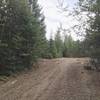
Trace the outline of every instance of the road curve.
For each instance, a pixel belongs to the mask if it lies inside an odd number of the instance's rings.
[[[18,76],[15,78],[13,78],[9,79],[9,81],[0,85],[0,100],[100,100],[100,79],[100,73],[96,72],[88,71],[84,70],[83,65],[83,63],[86,61],[82,58],[80,59],[78,58],[61,58],[63,59],[45,60],[41,60],[39,63],[39,69],[31,71],[32,72],[23,73],[23,74]]]

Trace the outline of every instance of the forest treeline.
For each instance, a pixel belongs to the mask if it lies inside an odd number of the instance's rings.
[[[86,47],[85,51],[88,51],[88,57],[92,58],[91,59],[90,62],[92,66],[93,66],[98,70],[100,70],[100,0],[79,0],[78,6],[79,5],[78,9],[78,13],[76,14],[83,14],[83,17],[86,16],[83,22],[83,28],[85,25],[85,34],[86,32],[85,38],[83,42],[85,43],[85,49]]]
[[[51,58],[70,57],[82,57],[89,56],[97,62],[100,62],[100,5],[100,1],[98,0],[80,0],[79,3],[79,8],[80,8],[79,12],[84,12],[88,13],[88,18],[87,22],[88,26],[86,29],[86,35],[84,40],[82,41],[78,40],[74,41],[71,35],[65,35],[62,39],[60,29],[57,30],[55,38],[54,39],[51,35],[50,41],[46,39],[46,27],[44,22],[45,18],[42,12],[42,8],[38,5],[38,1],[36,0],[0,0],[0,75],[4,74],[9,75],[18,71],[19,71],[32,68],[34,62],[35,63],[36,62],[38,58],[46,58],[53,59]]]
[[[30,69],[34,61],[35,62],[38,57],[41,57],[45,50],[45,46],[46,40],[45,33],[44,15],[42,14],[41,9],[38,4],[37,1],[38,0],[0,0],[0,74],[7,73],[5,74],[10,74],[14,72],[22,70],[26,68]]]
[[[59,27],[56,33],[55,32],[55,37],[51,36],[50,39],[49,41],[48,39],[47,46],[47,50],[45,54],[47,54],[43,57],[47,58],[51,58],[49,59],[55,58],[70,57],[86,57],[87,55],[87,54],[84,49],[84,42],[79,40],[75,41],[72,37],[71,35],[64,34],[64,36],[62,36],[62,33]]]
[[[26,69],[30,69],[35,62],[36,62],[38,58],[49,58],[68,57],[74,57],[78,55],[76,53],[82,52],[80,50],[80,42],[78,41],[73,41],[72,37],[66,35],[64,41],[62,39],[60,35],[60,31],[57,31],[56,37],[53,41],[52,37],[50,40],[47,40],[45,36],[46,32],[46,27],[44,21],[45,18],[43,14],[42,13],[41,8],[38,4],[38,1],[36,0],[0,0],[0,74],[8,74],[14,73],[18,71]]]

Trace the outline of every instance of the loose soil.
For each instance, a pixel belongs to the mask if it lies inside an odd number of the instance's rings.
[[[47,60],[45,59],[39,61],[39,67],[38,69],[23,73],[14,77],[11,77],[5,81],[4,82],[0,81],[0,100],[100,100],[100,72],[92,71],[88,71],[83,68],[85,62],[89,59],[87,58],[62,58],[60,59]]]

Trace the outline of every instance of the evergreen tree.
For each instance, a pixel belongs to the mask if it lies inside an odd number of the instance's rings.
[[[74,47],[73,49],[74,45],[74,42],[71,36],[72,35],[65,35],[64,44],[64,55],[65,53],[64,57],[65,56],[71,57],[73,55]]]
[[[64,42],[64,48],[63,53],[63,57],[68,57],[68,46],[67,48],[68,37],[69,36],[65,35]]]
[[[56,42],[52,39],[52,35],[49,42],[49,49],[50,55],[49,53],[50,57],[51,58],[57,58],[57,49],[55,43]]]
[[[34,39],[35,41],[35,48],[34,46],[35,50],[35,55],[34,53],[33,57],[42,57],[40,56],[44,55],[46,47],[47,43],[46,45],[47,41],[45,35],[46,31],[45,30],[45,26],[44,22],[45,18],[43,14],[41,13],[41,9],[38,4],[37,2],[39,2],[37,0],[33,0],[32,7],[33,10],[32,11],[33,18],[35,19],[35,26],[33,21],[33,29],[34,29],[37,31],[33,33],[35,33]]]
[[[85,42],[87,43],[86,45],[89,51],[89,55],[93,60],[94,58],[94,64],[96,63],[100,63],[100,0],[90,0],[84,1],[86,0],[80,0],[79,4],[80,2],[80,7],[82,12],[87,12],[88,14],[88,21],[86,22],[90,23],[87,25],[89,25],[86,30],[87,35],[86,36]]]
[[[82,52],[84,51],[83,44],[82,42],[78,40],[76,41],[74,41],[72,37],[70,36],[72,35],[65,35],[64,41],[64,45],[63,56],[66,57],[81,57],[86,53]]]
[[[1,8],[0,6],[1,12],[3,8],[3,13],[1,13],[2,18],[0,19],[5,21],[3,21],[3,26],[1,26],[1,44],[6,44],[6,47],[1,45],[2,46],[0,52],[1,54],[0,59],[2,59],[0,63],[4,65],[5,66],[12,67],[12,69],[15,69],[15,65],[24,64],[24,57],[22,61],[22,54],[26,53],[29,51],[24,47],[28,46],[28,42],[30,42],[26,40],[25,36],[27,37],[26,35],[30,36],[27,31],[27,27],[29,23],[29,21],[28,21],[30,16],[29,11],[29,9],[27,9],[26,1],[25,0],[21,1],[15,0],[2,0],[1,3],[2,7]]]
[[[33,2],[31,2],[33,6],[32,9],[30,9],[27,1],[25,0],[0,0],[0,65],[6,68],[14,71],[32,66],[33,61],[38,57],[42,56],[45,46],[46,39],[45,36],[45,32],[44,17],[42,13],[41,15],[41,10],[38,5],[36,0],[33,0]]]
[[[62,57],[63,55],[63,41],[62,41],[60,29],[58,28],[57,32],[55,36],[55,44],[57,51],[57,53],[58,57]]]

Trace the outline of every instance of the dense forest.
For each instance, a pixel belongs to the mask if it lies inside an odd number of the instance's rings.
[[[10,73],[22,70],[25,68],[31,68],[32,65],[35,60],[39,57],[41,57],[45,48],[45,44],[46,40],[45,35],[45,30],[44,17],[42,13],[41,12],[39,5],[37,4],[37,0],[33,0],[33,2],[28,1],[24,0],[0,0],[0,68],[1,72],[6,73],[5,70],[5,69]]]
[[[89,57],[91,58],[90,63],[95,67],[97,68],[95,69],[100,69],[99,67],[100,63],[100,0],[86,0],[88,1],[83,0],[79,0],[79,9],[81,14],[86,14],[84,15],[88,18],[86,19],[88,20],[84,21],[83,26],[84,24],[88,27],[85,27],[85,31],[86,33],[84,41],[86,49],[85,47],[85,51],[89,51],[87,52]]]
[[[69,57],[86,57],[87,56],[85,51],[83,50],[84,46],[84,45],[83,41],[78,40],[76,41],[73,39],[71,35],[64,34],[66,35],[62,36],[61,37],[61,32],[59,27],[56,33],[55,38],[52,37],[54,36],[51,36],[49,41],[48,42],[48,49],[47,58],[54,58]]]
[[[66,57],[90,57],[91,59],[91,63],[95,65],[96,68],[99,63],[100,63],[100,16],[100,0],[79,0],[78,5],[78,11],[77,9],[78,14],[86,13],[87,19],[87,20],[83,22],[89,26],[84,28],[86,33],[85,37],[85,39],[81,41],[79,40],[75,41],[72,37],[71,35],[67,35],[67,32],[62,38],[60,27],[56,32],[55,38],[52,37],[52,34],[49,40],[46,39],[46,26],[44,21],[45,19],[44,15],[43,15],[41,7],[39,5],[37,0],[33,0],[31,3],[31,0],[27,1],[28,0],[0,0],[0,75],[4,74],[9,75],[18,71],[21,71],[25,69],[29,69],[33,67],[33,63],[37,62],[38,58],[46,58],[48,59]]]

